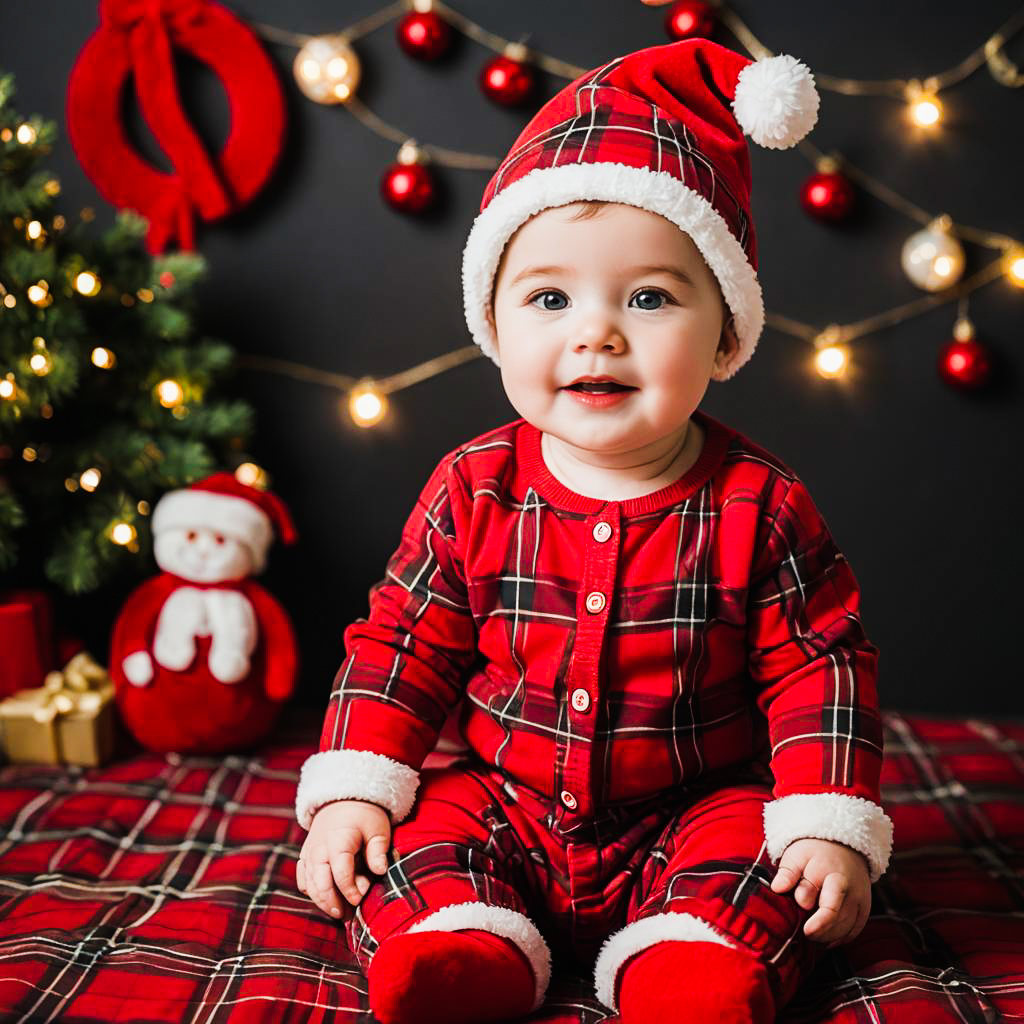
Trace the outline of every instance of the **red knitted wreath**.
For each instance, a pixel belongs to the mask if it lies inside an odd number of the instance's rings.
[[[228,214],[252,199],[269,177],[281,149],[285,123],[284,100],[275,69],[253,32],[222,5],[205,0],[100,0],[100,26],[87,42],[74,65],[68,85],[67,112],[70,140],[84,170],[105,198],[119,208],[132,208],[149,219],[148,248],[154,253],[163,251],[174,237],[184,250],[194,247],[194,216],[210,221]],[[222,82],[229,99],[232,125],[222,152],[212,161],[182,111],[172,61],[172,47],[179,47],[210,67]],[[164,173],[145,161],[128,141],[121,119],[120,95],[129,72],[133,74],[144,119],[173,166],[173,173]]]

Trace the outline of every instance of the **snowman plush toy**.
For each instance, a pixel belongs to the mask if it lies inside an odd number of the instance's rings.
[[[294,686],[298,660],[293,627],[283,607],[251,577],[263,571],[274,532],[288,545],[296,540],[295,528],[284,504],[276,495],[239,482],[230,472],[219,472],[189,487],[164,494],[153,510],[154,557],[162,572],[130,593],[113,628],[109,663],[119,711],[127,728],[143,746],[158,752],[215,753],[246,749],[267,735]]]

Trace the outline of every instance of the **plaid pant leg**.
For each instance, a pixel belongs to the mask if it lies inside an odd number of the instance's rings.
[[[803,935],[803,925],[816,909],[806,910],[796,902],[793,890],[776,894],[770,887],[776,871],[766,853],[762,813],[764,804],[772,799],[770,783],[755,779],[746,779],[702,792],[673,817],[652,846],[626,907],[626,926],[608,937],[595,964],[595,987],[599,999],[614,1009],[619,969],[630,956],[663,940],[713,941],[748,950],[766,966],[777,1007],[783,1007],[812,970],[824,947]]]
[[[371,875],[371,885],[345,925],[349,946],[365,973],[379,945],[389,937],[411,931],[479,929],[511,939],[524,952],[534,969],[539,1006],[550,979],[551,959],[548,945],[529,915],[532,889],[531,853],[518,809],[493,776],[460,760],[444,767],[423,769],[416,801],[409,816],[393,828],[389,865],[384,876]]]

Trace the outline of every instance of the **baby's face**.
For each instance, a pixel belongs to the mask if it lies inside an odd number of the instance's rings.
[[[593,218],[574,220],[584,203],[544,210],[520,227],[506,248],[496,278],[493,313],[503,385],[512,405],[528,422],[576,447],[607,455],[628,452],[678,433],[705,394],[721,340],[723,356],[738,344],[717,281],[690,237],[658,214],[625,204],[606,203]],[[581,376],[607,376],[632,387],[613,402],[591,402],[566,388]]]

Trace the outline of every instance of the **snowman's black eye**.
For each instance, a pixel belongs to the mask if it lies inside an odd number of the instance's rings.
[[[190,530],[187,534],[187,538],[189,541],[193,541],[196,539],[197,535],[196,531]]]

